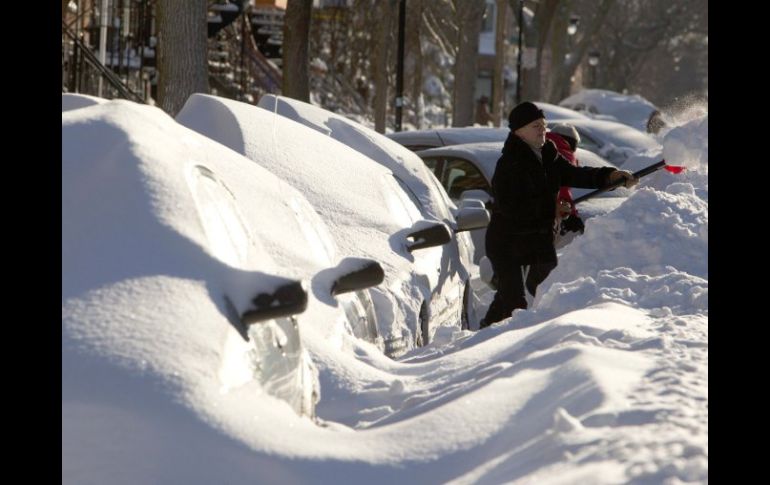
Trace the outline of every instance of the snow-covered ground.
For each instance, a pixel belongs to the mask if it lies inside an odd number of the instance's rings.
[[[77,351],[82,374],[63,374],[63,393],[79,405],[63,412],[62,483],[521,483],[544,484],[589,483],[708,483],[708,121],[707,115],[666,132],[662,154],[670,164],[689,167],[679,176],[661,170],[644,179],[614,211],[588,220],[585,233],[560,250],[560,264],[540,287],[533,308],[476,333],[442,327],[428,346],[412,351],[396,361],[386,358],[374,345],[355,339],[332,339],[312,325],[301,329],[304,342],[319,373],[321,397],[316,409],[318,421],[294,415],[284,401],[267,397],[256,384],[235,388],[218,385],[220,366],[206,364],[227,359],[230,348],[220,332],[203,339],[213,313],[199,288],[220,280],[222,268],[214,265],[186,268],[157,261],[165,278],[193,291],[166,295],[186,304],[161,313],[141,304],[158,302],[155,286],[144,287],[141,279],[104,278],[102,266],[89,294],[107,296],[113,287],[124,288],[124,300],[105,298],[89,319],[77,321],[79,293],[72,288],[63,290],[63,362]],[[166,226],[184,229],[193,209],[182,202],[150,200]],[[121,225],[131,208],[113,218],[94,207],[101,224],[115,224],[116,230],[99,244],[123,248],[131,239]],[[115,391],[109,413],[97,413],[87,391],[105,387]],[[181,238],[158,239],[157,254],[190,253],[190,242]],[[195,339],[182,355],[173,355],[174,339],[186,339],[185,328],[195,329]],[[119,266],[150,268],[138,247]],[[138,318],[146,331],[156,324],[162,338],[156,340],[125,325]],[[125,194],[139,191],[143,181],[129,178],[115,189]],[[112,160],[99,175],[107,176],[130,160]],[[62,227],[90,227],[79,214]],[[161,174],[149,183],[155,193],[164,193]],[[628,161],[643,166],[658,160],[651,157]],[[141,156],[148,147],[134,146],[131,156]],[[205,352],[197,361],[193,349]]]

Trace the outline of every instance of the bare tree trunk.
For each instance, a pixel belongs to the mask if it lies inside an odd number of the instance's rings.
[[[157,0],[158,61],[158,106],[174,117],[191,94],[200,92],[209,93],[207,51],[207,0]]]
[[[555,60],[553,65],[555,69],[552,73],[552,82],[546,100],[550,102],[558,103],[563,97],[565,90],[565,85],[568,90],[570,79],[586,53],[590,44],[593,40],[600,30],[610,10],[615,3],[615,0],[602,0],[584,34],[573,49],[570,57],[569,62],[564,62],[564,57]]]
[[[506,37],[507,13],[507,0],[496,0],[496,10],[497,14],[496,19],[495,42],[495,57],[492,94],[493,94],[492,105],[492,112],[493,124],[495,127],[499,126],[504,112],[504,102],[503,91],[504,87],[503,78],[503,70],[505,54],[505,48],[504,41]]]
[[[536,67],[532,70],[531,91],[529,91],[529,99],[538,100],[542,98],[542,89],[543,57],[545,46],[551,30],[555,15],[558,5],[564,0],[546,0],[542,3],[538,4],[535,16],[535,28],[537,32],[535,46],[536,44]]]
[[[374,112],[375,130],[380,133],[385,133],[388,97],[388,61],[391,41],[390,39],[392,19],[396,14],[396,0],[381,0],[376,3],[379,10],[378,21],[376,28],[374,56],[372,60],[373,78],[375,84],[374,105]]]
[[[311,20],[312,0],[288,0],[287,3],[283,29],[283,58],[282,95],[309,103],[309,77],[308,68],[309,64],[308,55],[309,33]],[[330,74],[334,74],[334,66]]]
[[[477,69],[477,62],[479,37],[485,5],[482,0],[455,0],[455,6],[458,29],[457,52],[454,69],[453,112],[452,126],[459,127],[473,125],[475,100],[474,98]]]
[[[406,28],[406,35],[407,55],[405,59],[407,78],[411,81],[407,84],[411,86],[411,100],[412,122],[417,129],[421,129],[423,111],[422,90],[423,76],[421,36],[421,29],[423,10],[423,0],[408,0],[407,5]]]
[[[542,74],[544,69],[543,60],[544,49],[557,7],[563,0],[542,0],[535,5],[534,18],[531,22],[524,21],[524,26],[517,26],[519,36],[523,28],[524,33],[523,44],[527,48],[536,51],[536,61],[534,67],[522,68],[521,100],[537,100],[541,99]],[[519,0],[508,0],[518,22]]]
[[[549,39],[551,57],[550,72],[553,74],[548,77],[546,92],[548,96],[545,100],[550,102],[555,103],[566,97],[565,92],[569,92],[570,80],[562,74],[567,68],[566,64],[567,60],[566,55],[569,50],[567,44],[569,40],[567,30],[572,1],[567,0],[566,4],[562,5],[552,22],[552,27]]]

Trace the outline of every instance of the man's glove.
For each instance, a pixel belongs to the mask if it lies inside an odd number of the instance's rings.
[[[568,231],[577,232],[583,235],[585,227],[582,220],[579,216],[574,215],[561,221],[560,235],[565,235]]]
[[[632,173],[624,170],[615,170],[609,174],[608,184],[611,185],[617,182],[622,178],[623,179],[623,184],[626,188],[630,188],[639,183],[639,179],[635,177]]]
[[[549,163],[547,164],[553,163],[558,154],[557,150],[554,144],[551,140],[546,140],[546,141],[541,150],[542,159],[544,163]]]

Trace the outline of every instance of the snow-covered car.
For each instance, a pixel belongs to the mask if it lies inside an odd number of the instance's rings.
[[[469,283],[473,250],[473,241],[468,231],[486,227],[489,221],[489,212],[483,207],[456,207],[433,174],[415,153],[383,135],[356,122],[319,107],[290,98],[266,94],[260,99],[259,106],[286,117],[331,137],[375,161],[393,172],[394,177],[419,208],[424,219],[441,221],[453,230],[452,241],[442,247],[442,260],[440,274],[440,284],[459,283],[463,286],[463,320],[474,319],[472,304],[475,300],[472,287]],[[445,289],[441,292],[452,294],[454,290]],[[464,320],[463,327],[469,323]]]
[[[534,104],[544,112],[547,121],[551,121],[573,119],[592,119],[592,116],[589,116],[581,112],[565,107],[539,101],[535,101]]]
[[[619,167],[630,157],[652,151],[661,151],[661,145],[651,136],[617,122],[593,119],[580,115],[578,118],[546,118],[548,129],[553,128],[556,124],[567,123],[575,127],[581,138],[578,146],[601,156]],[[391,133],[386,136],[413,151],[418,151],[437,147],[472,143],[493,142],[504,142],[511,130],[504,128],[472,127],[462,128],[439,128]]]
[[[588,119],[569,119],[555,122],[548,121],[547,125],[550,130],[557,124],[564,123],[574,126],[580,136],[578,147],[594,153],[609,161],[615,166],[620,167],[632,156],[655,153],[662,151],[662,146],[651,136],[624,124],[606,120]]]
[[[354,121],[319,107],[290,98],[267,94],[260,99],[259,106],[288,118],[329,136],[361,153],[392,171],[399,182],[406,187],[406,192],[416,200],[424,218],[441,220],[453,227],[458,235],[469,229],[469,225],[479,224],[479,215],[483,225],[484,214],[473,211],[457,210],[431,171],[425,167],[419,156],[395,141]],[[497,139],[499,133],[487,135],[493,140]],[[474,136],[488,136],[476,131]]]
[[[460,326],[468,309],[463,307],[464,282],[451,280],[457,275],[447,273],[443,245],[452,241],[450,230],[444,222],[423,219],[415,201],[410,198],[391,171],[345,145],[303,125],[259,107],[215,96],[197,94],[190,97],[177,116],[177,121],[244,155],[301,191],[329,226],[338,245],[346,254],[373,259],[381,263],[385,273],[385,284],[370,290],[377,315],[379,334],[384,338],[382,351],[395,357],[416,345],[427,344],[438,326]]]
[[[332,237],[308,202],[295,189],[239,154],[179,124],[158,108],[120,100],[65,112],[62,119],[62,457],[75,464],[83,455],[108,456],[121,468],[136,457],[120,455],[119,449],[140,449],[152,442],[153,457],[162,461],[190,443],[155,439],[184,422],[183,429],[218,437],[223,419],[260,408],[286,414],[313,417],[320,393],[318,374],[299,332],[339,337],[353,325],[366,332],[377,323],[357,294],[382,280],[382,268],[374,261],[357,258],[338,258]]]
[[[607,90],[595,89],[585,89],[566,98],[559,102],[560,106],[580,112],[586,112],[593,118],[604,116],[609,116],[621,123],[632,127],[644,133],[647,133],[647,124],[652,114],[659,110],[654,104],[639,95],[627,95]]]
[[[505,141],[510,131],[508,128],[500,128],[475,126],[473,127],[456,127],[421,129],[388,133],[386,137],[413,151],[417,151],[435,147],[471,143]],[[544,111],[547,121],[574,119],[592,119],[579,112],[555,105],[542,102],[534,102],[538,107]]]
[[[504,128],[478,127],[454,127],[452,128],[436,128],[395,132],[385,135],[390,139],[412,151],[418,151],[443,146],[471,143],[504,141],[511,130]]]
[[[466,200],[479,200],[486,204],[491,200],[491,181],[497,162],[502,154],[503,142],[487,142],[485,143],[472,143],[433,148],[416,152],[434,173],[453,201],[462,206]],[[584,217],[591,217],[600,213],[604,213],[618,205],[619,201],[611,201],[591,199],[580,205],[579,210]],[[578,148],[575,154],[582,166],[601,167],[614,165],[591,152]],[[486,228],[471,231],[475,246],[474,261],[478,263],[485,254],[485,238]],[[592,190],[574,188],[571,193],[576,198]],[[614,198],[627,194],[617,190],[604,196]]]

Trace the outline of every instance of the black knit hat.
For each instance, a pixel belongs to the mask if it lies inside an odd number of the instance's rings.
[[[515,131],[520,128],[532,122],[541,118],[545,118],[544,112],[531,102],[526,101],[519,104],[510,111],[509,118],[509,127],[511,131]]]

